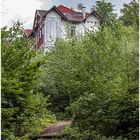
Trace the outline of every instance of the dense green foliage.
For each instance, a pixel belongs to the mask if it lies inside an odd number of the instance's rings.
[[[2,65],[1,63],[2,77],[2,83],[1,96],[2,100],[1,104],[2,108],[2,123],[1,121],[2,129],[2,138],[7,140],[26,139],[30,136],[35,135],[40,131],[42,125],[47,124],[47,122],[52,120],[54,118],[50,114],[46,109],[47,103],[46,105],[47,98],[44,98],[43,94],[38,91],[40,85],[41,71],[40,69],[44,59],[41,58],[37,60],[35,59],[38,55],[33,51],[30,50],[30,46],[24,38],[22,34],[22,29],[18,21],[12,28],[8,29],[5,26],[2,30],[1,47]]]
[[[121,15],[120,19],[124,24],[125,25],[130,26],[131,25],[135,25],[139,26],[139,4],[137,0],[132,0],[129,4],[125,4],[123,5],[123,9],[121,9],[122,17]]]
[[[115,21],[117,16],[114,12],[114,8],[115,4],[114,6],[113,4],[109,2],[105,2],[105,0],[98,0],[94,3],[96,3],[95,8],[95,9],[100,16],[104,19],[105,24],[108,24],[106,25],[113,23]]]
[[[118,23],[111,26],[101,28],[99,32],[93,33],[88,33],[82,38],[78,39],[74,39],[67,41],[58,41],[55,48],[46,56],[46,74],[44,82],[45,87],[47,87],[46,95],[50,95],[49,101],[51,102],[50,106],[55,113],[61,113],[65,116],[72,116],[73,127],[68,135],[69,139],[73,139],[80,136],[82,140],[96,139],[99,137],[98,139],[112,137],[120,137],[130,139],[138,139],[138,33],[131,27],[125,27]]]
[[[57,119],[69,119],[73,122],[64,132],[66,140],[138,140],[138,127],[139,123],[138,106],[138,76],[139,72],[138,65],[138,59],[139,55],[138,50],[138,30],[135,29],[139,26],[138,19],[138,3],[134,0],[128,4],[124,4],[124,8],[121,10],[122,14],[120,18],[116,20],[116,14],[114,14],[114,4],[102,0],[100,1],[96,1],[96,11],[104,18],[105,22],[104,26],[100,27],[98,32],[88,32],[83,36],[73,38],[67,30],[68,38],[65,40],[58,39],[54,48],[45,56],[41,53],[30,49],[33,43],[23,37],[22,29],[18,21],[12,28],[2,28],[1,37],[1,47],[2,63],[1,67],[2,75],[2,92],[1,96],[2,112],[2,138],[5,140],[23,140],[30,139],[31,136],[37,135],[43,126],[55,119],[48,110],[52,111],[56,115]],[[68,24],[68,30],[72,25]]]

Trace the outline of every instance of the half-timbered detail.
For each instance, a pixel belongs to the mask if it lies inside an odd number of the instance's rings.
[[[103,21],[102,19],[95,10],[93,10],[89,13],[86,12],[84,6],[78,8],[82,11],[80,12],[76,11],[71,8],[66,7],[66,6],[61,5],[57,7],[55,6],[54,6],[49,10],[48,11],[44,10],[36,10],[35,15],[33,26],[33,28],[31,29],[27,29],[25,30],[25,34],[27,38],[30,38],[35,40],[35,44],[34,48],[36,49],[40,49],[44,48],[44,52],[47,52],[52,49],[57,38],[61,38],[65,39],[68,38],[68,34],[71,37],[82,35],[87,31],[93,30],[97,30],[99,25],[104,22]]]

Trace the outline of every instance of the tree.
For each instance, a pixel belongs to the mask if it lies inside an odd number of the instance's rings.
[[[138,2],[139,1],[133,0],[128,4],[124,4],[123,6],[123,10],[122,8],[120,12],[123,14],[120,16],[120,20],[124,23],[123,24],[127,26],[136,25],[138,28],[139,24],[139,6]]]
[[[2,111],[2,138],[11,140],[16,139],[28,139],[29,136],[37,135],[43,125],[54,118],[50,114],[46,109],[47,103],[47,98],[44,97],[42,93],[39,92],[39,88],[41,76],[41,71],[40,69],[44,59],[41,58],[37,60],[35,59],[38,55],[33,51],[30,50],[30,46],[23,36],[21,25],[18,21],[14,26],[8,29],[7,27],[2,28],[1,41],[1,47],[2,65],[1,63],[2,77],[1,101]]]
[[[75,40],[75,39],[66,41],[60,40],[56,43],[56,46],[47,56],[45,65],[46,69],[46,75],[44,81],[44,85],[46,90],[46,94],[51,96],[49,100],[51,104],[50,107],[55,113],[60,112],[63,114],[71,113],[73,125],[70,130],[77,130],[74,134],[74,138],[71,137],[71,139],[79,139],[79,134],[83,140],[88,139],[97,139],[96,136],[100,136],[98,139],[101,139],[101,137],[116,137],[120,136],[123,138],[134,139],[138,139],[138,33],[131,27],[125,27],[118,23],[113,26],[109,26],[101,28],[98,32],[94,33],[88,33],[84,36],[79,39]],[[73,137],[73,133],[68,135]],[[91,136],[93,133],[93,137]]]
[[[104,19],[106,25],[107,24],[111,24],[116,18],[117,16],[114,12],[113,14],[114,10],[115,9],[113,9],[115,5],[113,5],[113,4],[109,2],[105,2],[105,0],[100,0],[102,1],[99,0],[97,2],[96,0],[96,5],[94,6],[96,11],[97,11],[97,14],[98,12],[100,16]]]
[[[138,33],[132,28],[120,27],[114,30],[107,29],[103,30],[101,34],[98,36],[94,42],[99,41],[100,46],[98,46],[100,54],[101,60],[98,64],[94,62],[94,66],[99,70],[97,71],[103,71],[103,75],[99,74],[102,77],[96,78],[96,82],[97,90],[94,86],[92,93],[87,93],[79,98],[79,99],[72,104],[74,124],[79,128],[79,132],[84,133],[82,134],[86,136],[82,139],[84,139],[88,136],[87,140],[91,138],[91,134],[93,133],[93,139],[98,139],[94,136],[105,136],[107,137],[112,136],[116,138],[119,136],[121,136],[123,140],[124,138],[131,139],[138,139],[138,121],[139,123],[138,116],[138,81]],[[101,70],[98,69],[100,63],[104,66]],[[98,86],[98,80],[99,79],[100,83]],[[108,39],[109,43],[105,43]],[[103,51],[102,45],[105,47]],[[97,88],[101,91],[98,92]],[[116,32],[117,30],[117,34],[113,34]],[[94,52],[92,56],[95,56]],[[95,74],[94,77],[98,77]],[[109,52],[106,50],[110,50]],[[87,131],[87,135],[85,135]]]

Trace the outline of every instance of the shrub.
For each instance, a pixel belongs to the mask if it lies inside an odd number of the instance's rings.
[[[52,110],[56,113],[60,112],[68,114],[73,118],[72,120],[75,127],[80,129],[79,130],[82,134],[86,132],[91,133],[95,131],[97,135],[108,137],[116,136],[114,137],[122,136],[123,138],[134,139],[138,139],[138,33],[131,27],[125,27],[118,23],[116,25],[112,25],[107,27],[100,28],[99,32],[93,33],[88,33],[83,37],[70,40],[66,41],[60,40],[56,43],[56,47],[46,56],[46,61],[45,65],[46,69],[46,74],[45,78],[44,83],[46,90],[46,95],[50,95],[49,101],[51,102],[50,106]]]
[[[39,90],[41,78],[42,77],[40,68],[43,63],[43,58],[35,59],[38,55],[33,51],[30,50],[30,46],[24,38],[22,34],[22,30],[19,21],[14,26],[8,29],[3,27],[2,32],[2,42],[1,46],[2,66],[1,68],[2,72],[2,87],[1,91],[2,105],[2,138],[11,140],[20,139],[26,139],[30,136],[38,134],[42,126],[55,119],[46,108],[47,106],[47,100],[44,96]]]

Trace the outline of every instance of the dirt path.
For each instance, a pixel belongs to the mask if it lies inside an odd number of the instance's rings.
[[[41,136],[52,136],[57,135],[57,134],[62,132],[62,130],[65,130],[63,129],[71,123],[70,121],[59,121],[55,123],[48,126],[49,127],[44,128],[43,133],[42,131]]]

